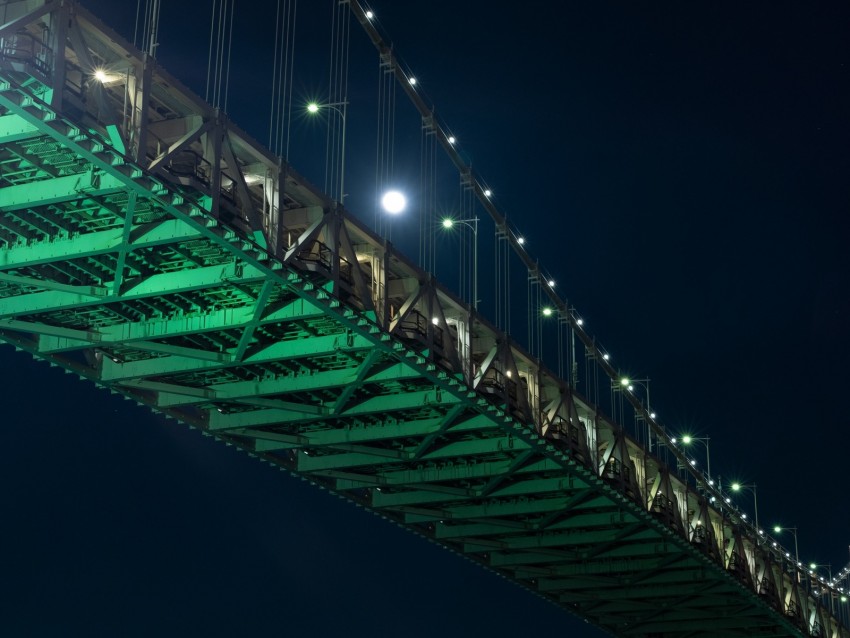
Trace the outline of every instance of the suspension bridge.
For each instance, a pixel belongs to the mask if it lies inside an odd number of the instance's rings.
[[[206,100],[197,96],[156,62],[157,3],[149,3],[140,46],[130,43],[74,1],[26,0],[2,4],[0,45],[0,340],[322,486],[470,559],[616,636],[847,636],[846,571],[825,579],[732,504],[726,487],[695,466],[682,445],[666,432],[651,409],[646,379],[624,379],[536,261],[419,89],[415,77],[396,56],[370,9],[357,0],[334,3],[338,51],[347,49],[350,25],[360,25],[378,53],[382,101],[376,193],[391,183],[395,92],[410,99],[422,128],[425,185],[439,179],[438,153],[453,172],[462,202],[460,214],[441,223],[462,227],[474,241],[461,260],[456,291],[436,280],[434,191],[425,190],[418,259],[406,255],[392,243],[388,222],[349,210],[346,189],[347,62],[335,52],[329,98],[313,110],[330,109],[326,184],[319,190],[284,159],[291,123],[285,98],[275,105],[268,146],[259,143],[226,116],[227,8],[213,27]],[[478,235],[492,229],[497,279],[495,317],[479,314]],[[527,319],[525,345],[511,337],[510,292],[518,272],[535,304]],[[274,63],[277,95],[286,96],[292,72],[290,43],[282,37]],[[555,359],[544,358],[543,335],[557,343]]]

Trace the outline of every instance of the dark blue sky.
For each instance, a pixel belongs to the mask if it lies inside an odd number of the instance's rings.
[[[785,2],[732,3],[526,2],[499,10],[493,2],[435,0],[427,4],[376,2],[374,8],[385,29],[511,220],[529,239],[529,250],[552,275],[624,373],[651,378],[653,404],[668,429],[710,437],[713,474],[757,484],[761,522],[798,526],[801,558],[840,567],[847,563],[850,532],[845,469],[850,440],[844,399],[850,347],[850,259],[848,255],[850,63],[847,6]],[[589,638],[601,633],[505,581],[387,522],[202,436],[3,348],[0,373],[8,407],[0,471],[7,524],[0,526],[2,585],[5,626],[11,635],[270,635],[500,636],[558,630]],[[238,17],[230,101],[232,118],[260,140],[267,139],[269,55],[265,46],[275,3],[265,0]],[[164,3],[160,60],[173,74],[203,94],[211,2]],[[299,101],[322,96],[327,80],[328,2],[301,2],[296,91]],[[364,33],[352,28],[351,123],[373,118],[376,63]],[[350,125],[350,207],[370,201],[373,138]],[[292,163],[321,185],[324,142],[319,126],[297,118]],[[88,0],[91,7],[121,32],[132,36],[133,14],[110,0]],[[418,159],[419,129],[399,127],[395,140]],[[397,169],[418,176],[418,165]]]

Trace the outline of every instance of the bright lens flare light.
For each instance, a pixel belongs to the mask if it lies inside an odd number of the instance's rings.
[[[404,195],[398,191],[393,190],[385,193],[382,198],[381,203],[385,211],[391,214],[399,214],[405,209],[407,201]]]
[[[449,229],[453,227],[454,223],[454,221],[450,218],[446,218],[442,220],[442,226],[447,229]]]
[[[95,69],[94,76],[99,82],[104,83],[107,81],[108,77],[106,73],[103,69]]]
[[[314,102],[315,103],[308,103],[307,108],[308,112],[313,113],[317,113],[319,110],[319,106],[318,104]]]
[[[542,311],[544,316],[551,316],[553,312],[552,308],[548,307],[544,307]]]

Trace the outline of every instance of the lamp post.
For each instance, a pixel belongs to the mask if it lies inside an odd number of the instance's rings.
[[[797,532],[797,527],[783,527],[779,525],[775,525],[773,529],[775,533],[779,534],[784,531],[789,531],[793,534],[795,547],[795,561],[798,568],[800,565],[798,549]]]
[[[762,535],[763,533],[759,526],[759,522],[757,500],[757,489],[755,484],[750,484],[746,485],[735,482],[731,484],[731,490],[734,492],[738,492],[742,490],[746,490],[751,492],[754,500],[755,520],[756,530],[758,535]]]
[[[476,217],[467,219],[454,219],[450,217],[446,217],[441,221],[443,228],[450,229],[459,224],[466,226],[473,232],[473,275],[472,306],[476,312],[478,308],[478,226],[479,218]]]
[[[810,587],[813,585],[812,581],[816,578],[821,581],[822,586],[820,591],[821,595],[827,593],[829,597],[830,611],[834,613],[833,586],[833,582],[831,568],[831,564],[820,564],[812,563],[809,565],[810,571]],[[827,568],[828,574],[828,580],[825,584],[816,572],[817,569],[822,567]]]
[[[340,174],[339,195],[337,200],[344,208],[344,200],[345,194],[344,189],[345,167],[346,124],[346,118],[348,102],[349,101],[345,100],[340,102],[326,103],[321,104],[314,102],[307,104],[307,111],[312,114],[316,114],[322,109],[326,108],[334,110],[341,117],[342,125],[341,158]]]
[[[650,390],[649,386],[650,378],[633,379],[628,377],[621,377],[620,382],[620,386],[629,393],[633,393],[636,385],[643,387],[646,394],[646,411],[650,414],[650,418],[655,418],[651,408]],[[652,433],[651,426],[647,421],[646,425],[647,431],[647,448],[650,453],[652,450]]]
[[[679,439],[684,446],[687,446],[694,442],[699,442],[704,446],[706,453],[706,474],[709,480],[709,484],[713,486],[713,482],[711,474],[710,464],[709,437],[696,437],[686,434]]]

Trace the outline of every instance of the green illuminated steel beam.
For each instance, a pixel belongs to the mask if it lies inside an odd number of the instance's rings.
[[[266,277],[262,272],[250,266],[239,267],[235,262],[222,266],[210,266],[183,271],[178,274],[163,273],[128,281],[123,292],[117,295],[109,293],[110,285],[101,293],[97,291],[76,292],[60,291],[38,292],[7,298],[0,310],[0,318],[19,317],[37,314],[50,311],[80,309],[106,303],[124,302],[160,296],[166,294],[180,294],[213,287],[223,287],[235,284],[248,284],[261,281]]]
[[[256,451],[271,451],[291,447],[318,447],[333,446],[345,443],[359,443],[390,440],[403,438],[424,436],[435,430],[440,429],[443,419],[438,417],[414,420],[410,419],[403,422],[383,422],[373,425],[360,425],[356,427],[343,429],[324,429],[319,431],[305,432],[295,437],[265,430],[241,429],[234,434],[253,438]],[[486,430],[491,430],[497,427],[493,422],[479,414],[455,425],[451,430],[457,434]]]
[[[11,115],[0,116],[0,144],[8,144],[37,136],[39,133],[38,129],[34,126],[25,122],[18,117]]]
[[[190,315],[174,318],[152,318],[132,323],[119,323],[99,327],[95,330],[77,331],[39,323],[10,320],[0,320],[0,329],[6,328],[44,335],[39,341],[39,351],[45,354],[86,348],[96,345],[103,347],[122,345],[131,345],[135,342],[163,338],[174,338],[232,329],[236,330],[245,329],[253,319],[255,311],[247,306],[221,309],[200,309]],[[259,323],[265,325],[303,321],[324,316],[324,312],[316,306],[307,303],[302,299],[296,299],[277,306],[268,308]]]
[[[195,358],[175,356],[141,360],[122,363],[104,360],[100,379],[105,382],[114,382],[151,377],[165,377],[192,372],[215,369],[224,365],[260,364],[299,359],[305,357],[320,358],[366,350],[374,345],[367,337],[339,334],[277,342],[262,348],[241,361],[235,361],[230,358],[229,362],[203,361]],[[271,420],[264,420],[262,413],[253,417],[257,421],[251,425],[274,422],[273,415],[267,415]],[[229,426],[222,422],[211,423],[211,429],[225,429]]]
[[[0,210],[11,211],[29,208],[36,205],[42,207],[53,205],[66,201],[73,201],[78,200],[82,197],[97,197],[122,192],[124,188],[123,182],[113,176],[95,174],[92,170],[82,174],[75,174],[49,179],[44,179],[23,184],[8,186],[0,190]]]
[[[86,233],[73,238],[58,238],[54,241],[48,241],[21,246],[13,245],[0,252],[0,270],[15,268],[20,269],[43,264],[98,256],[115,252],[121,249],[124,239],[123,229],[118,228],[109,230]],[[130,245],[133,250],[140,250],[181,241],[196,240],[202,236],[197,229],[187,225],[181,221],[172,219],[139,227],[135,237],[131,233],[131,241]]]

